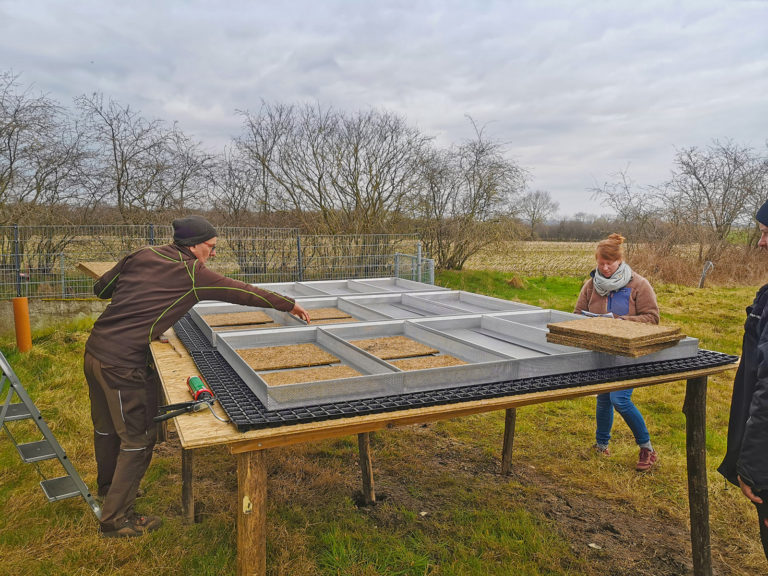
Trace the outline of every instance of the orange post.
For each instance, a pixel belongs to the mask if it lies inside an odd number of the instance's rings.
[[[30,351],[32,347],[31,332],[28,304],[28,299],[24,297],[13,298],[13,306],[17,346],[20,352],[26,352]]]

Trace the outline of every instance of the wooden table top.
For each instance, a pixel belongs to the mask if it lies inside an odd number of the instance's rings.
[[[339,418],[239,432],[233,424],[222,422],[213,417],[208,410],[178,416],[173,420],[183,448],[191,449],[224,444],[234,453],[265,449],[297,443],[366,432],[403,425],[429,422],[478,413],[592,395],[599,393],[630,388],[635,388],[711,375],[736,368],[738,363],[665,375],[509,396],[343,418]],[[168,342],[152,341],[151,350],[168,404],[192,400],[185,381],[191,376],[200,376],[198,369],[182,343],[171,329],[167,332]],[[227,418],[223,410],[217,402],[213,408],[220,417]]]

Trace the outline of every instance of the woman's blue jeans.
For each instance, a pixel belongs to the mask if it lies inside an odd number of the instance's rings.
[[[638,445],[641,445],[650,441],[650,436],[642,415],[631,400],[632,389],[600,394],[597,397],[596,416],[597,429],[596,434],[596,440],[599,445],[608,445],[610,440],[615,408],[626,422],[633,434]]]

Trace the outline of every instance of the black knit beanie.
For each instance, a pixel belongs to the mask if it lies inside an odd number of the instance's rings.
[[[176,244],[182,246],[193,246],[206,241],[217,236],[216,230],[205,218],[195,215],[176,219],[172,223],[174,231],[173,239]]]
[[[768,201],[762,204],[762,205],[757,212],[755,217],[758,222],[768,227]]]

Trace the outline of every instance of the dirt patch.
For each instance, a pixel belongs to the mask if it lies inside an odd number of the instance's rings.
[[[430,460],[435,470],[450,471],[453,477],[469,490],[478,485],[496,487],[502,499],[517,501],[531,514],[546,519],[568,544],[575,556],[588,562],[592,570],[583,576],[688,576],[693,573],[689,524],[678,519],[655,515],[634,509],[628,502],[624,506],[620,500],[580,492],[541,472],[522,460],[516,461],[509,476],[501,476],[499,459],[488,458],[486,452],[456,441],[451,437],[435,435],[432,425],[415,425],[411,431],[430,437],[423,444],[429,446]],[[400,508],[423,508],[426,502],[411,495],[407,480],[400,479],[396,467],[389,471],[380,470],[388,464],[380,461],[378,476],[383,481],[376,494],[378,502],[390,505],[363,507],[361,493],[355,494],[355,501],[365,513],[371,515],[384,526],[397,522],[396,518],[387,518],[391,511],[395,516]],[[715,574],[727,575],[740,573],[713,556],[713,569]]]
[[[577,494],[558,489],[553,480],[523,464],[516,467],[511,476],[530,489],[533,485],[542,491],[540,498],[526,500],[526,509],[538,513],[554,522],[558,530],[569,543],[572,550],[579,557],[588,558],[599,574],[615,576],[681,576],[691,574],[693,569],[690,557],[690,536],[687,526],[683,526],[669,518],[660,518],[625,509],[620,502],[610,501],[588,494]]]

